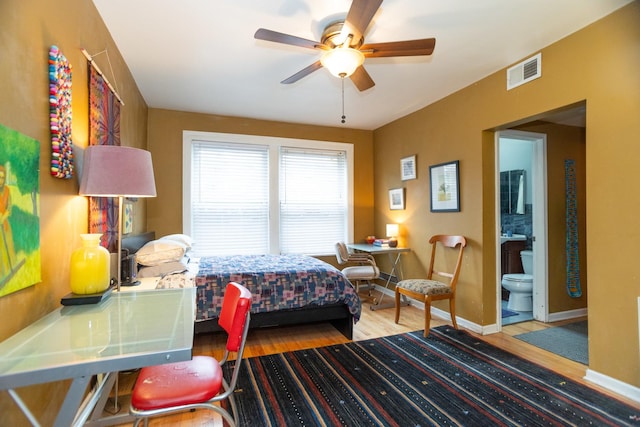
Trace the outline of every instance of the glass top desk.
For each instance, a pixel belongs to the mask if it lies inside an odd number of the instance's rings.
[[[400,260],[402,253],[410,252],[411,248],[399,247],[379,246],[370,244],[360,243],[351,243],[346,246],[353,251],[365,252],[375,256],[379,254],[387,254],[391,263],[391,270],[388,275],[385,285],[385,289],[388,289],[393,276],[395,276],[400,280],[402,280],[402,268]],[[370,309],[373,310],[395,307],[395,302],[384,304],[381,303],[385,294],[382,292],[380,297],[375,304],[370,305]],[[408,305],[405,300],[401,301],[401,305]]]
[[[84,422],[75,418],[91,378],[95,375],[112,373],[165,363],[187,360],[191,359],[195,316],[195,288],[140,292],[113,293],[108,299],[98,304],[93,304],[62,307],[52,312],[0,343],[0,390],[7,390],[23,412],[33,422],[32,415],[14,390],[19,387],[68,379],[73,380],[56,420],[55,426],[68,426]]]

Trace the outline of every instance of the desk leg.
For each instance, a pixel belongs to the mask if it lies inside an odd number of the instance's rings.
[[[389,257],[392,265],[392,268],[390,273],[385,284],[385,289],[389,289],[389,285],[392,277],[397,273],[400,275],[396,276],[401,279],[401,273],[402,275],[401,266],[399,263],[402,252],[398,252],[394,260],[392,253],[389,253]],[[393,301],[388,303],[382,304],[382,300],[386,294],[382,291],[379,299],[376,303],[371,305],[370,308],[372,311],[389,308],[395,307],[395,302]],[[410,303],[404,299],[401,302],[401,306],[406,306]]]
[[[110,391],[112,390],[115,384],[117,385],[118,372],[110,372],[112,373],[98,375],[98,382],[93,391],[87,395],[79,412],[74,421],[74,426],[82,426],[86,425],[91,414],[93,414],[92,419],[96,417],[96,413],[101,415],[108,399]]]
[[[92,390],[83,402],[91,376],[86,376],[74,378],[56,418],[54,425],[55,427],[82,426],[90,412],[104,393],[105,385],[113,384],[111,373]],[[13,389],[6,390],[33,426],[40,426],[40,424],[20,397]]]
[[[40,424],[24,402],[17,393],[14,389],[7,389],[7,391],[16,404],[24,415],[28,419],[32,426],[40,427]]]
[[[112,372],[103,380],[104,390],[96,394],[100,397],[94,405],[88,405],[91,415],[85,422],[81,424],[84,427],[103,427],[131,423],[136,420],[129,412],[130,400],[130,396],[119,396],[116,391],[116,399],[120,399],[115,404],[114,413],[108,416],[104,416],[106,406],[110,396],[110,391],[118,387],[118,382],[119,372]],[[89,413],[83,415],[85,419]]]
[[[91,376],[84,376],[82,377],[74,378],[65,398],[62,406],[60,409],[54,425],[56,427],[67,427],[72,425],[78,409],[80,406],[88,385]]]

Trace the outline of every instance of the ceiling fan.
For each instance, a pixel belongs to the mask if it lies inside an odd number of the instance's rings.
[[[363,35],[380,6],[383,0],[353,0],[351,7],[344,21],[331,22],[324,30],[320,42],[310,40],[262,28],[258,29],[253,37],[257,39],[324,51],[321,59],[294,74],[280,83],[287,84],[293,83],[321,68],[325,67],[334,75],[343,79],[349,76],[360,92],[375,86],[374,82],[362,65],[365,58],[432,55],[435,45],[435,38],[379,43],[365,44]]]

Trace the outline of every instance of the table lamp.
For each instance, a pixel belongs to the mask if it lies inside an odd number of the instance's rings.
[[[84,154],[83,167],[79,195],[98,197],[118,197],[118,227],[117,250],[117,291],[120,291],[121,281],[121,254],[123,197],[156,197],[156,190],[151,155],[148,151],[131,147],[98,145],[87,147]]]
[[[398,243],[398,242],[396,238],[399,234],[399,225],[397,224],[386,224],[386,234],[388,238],[389,236],[389,241],[388,243],[389,247],[397,247]]]

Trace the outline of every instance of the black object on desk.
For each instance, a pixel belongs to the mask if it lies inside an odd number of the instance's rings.
[[[92,294],[78,294],[70,293],[65,296],[61,299],[61,304],[65,306],[81,305],[88,304],[96,304],[101,302],[109,297],[113,291],[114,287],[110,286],[108,289],[103,292]]]

